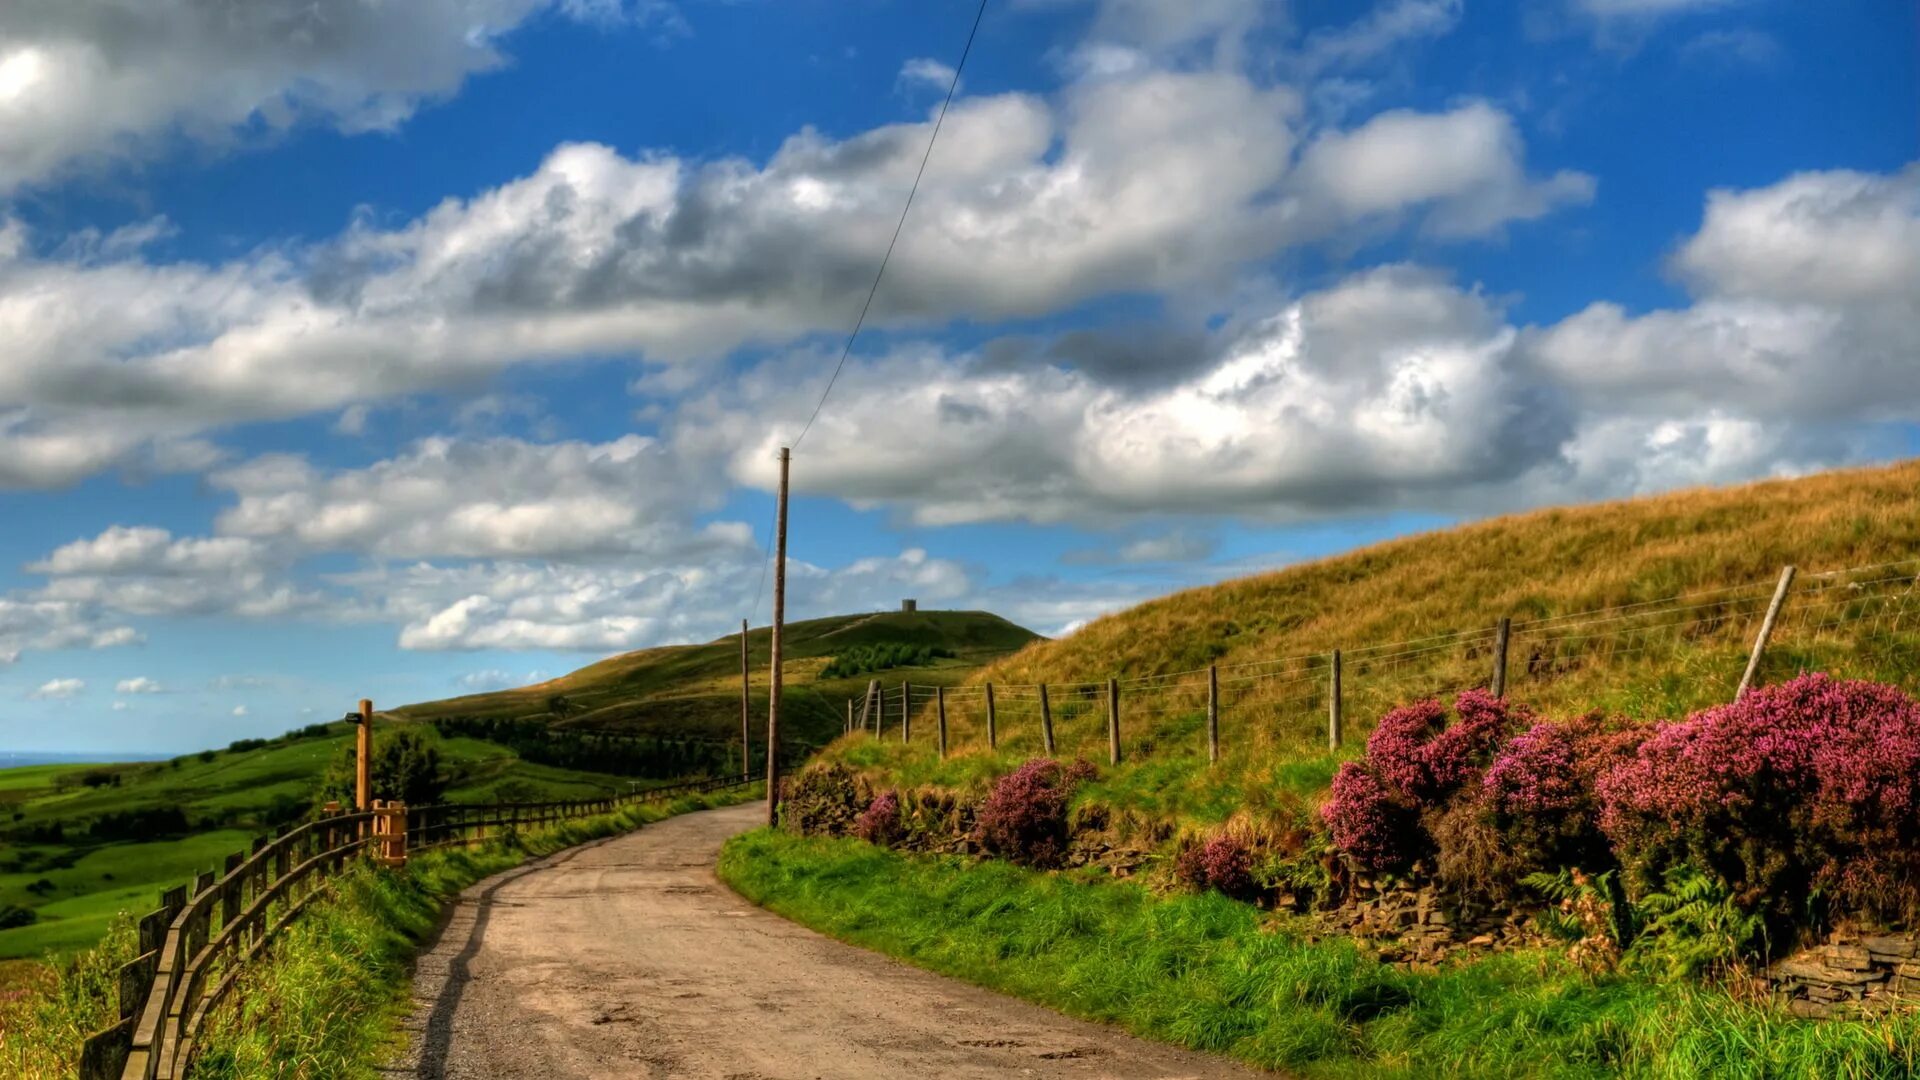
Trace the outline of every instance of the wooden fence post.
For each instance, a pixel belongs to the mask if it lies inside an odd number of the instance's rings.
[[[986,726],[989,750],[997,749],[996,714],[993,686],[990,682],[985,684]]]
[[[1795,566],[1789,565],[1783,568],[1770,604],[1753,646],[1751,654],[1736,695],[1736,701],[1749,690],[1756,676],[1766,648],[1797,572]]]
[[[1209,665],[1208,672],[1207,725],[1208,749],[1208,758],[1210,765],[1219,761],[1219,694],[1217,665]]]
[[[1506,689],[1511,628],[1511,617],[1502,617],[1499,621],[1497,627],[1494,664],[1491,692],[1496,699],[1504,698]]]
[[[938,686],[936,690],[938,733],[938,751],[940,758],[944,759],[947,755],[948,743],[948,725],[944,686]]]
[[[1330,750],[1337,751],[1342,742],[1342,658],[1340,650],[1335,649],[1330,656],[1329,689],[1328,744]]]
[[[1052,756],[1055,751],[1055,742],[1048,688],[1044,682],[1038,686],[1041,721],[1041,729],[1045,755]]]
[[[360,722],[356,735],[356,810],[363,811],[369,809],[371,798],[371,774],[373,702],[363,698],[359,704]]]
[[[877,738],[881,736],[884,720],[884,698],[878,679],[870,680],[868,692],[869,698],[872,703],[871,713],[873,734]]]
[[[910,744],[911,726],[911,683],[903,681],[901,685],[902,699],[902,738],[903,744]]]
[[[1122,745],[1121,740],[1119,694],[1117,679],[1111,678],[1108,681],[1108,727],[1110,764],[1117,765],[1122,761]]]
[[[851,734],[854,728],[854,711],[852,698],[848,698],[846,702],[846,714],[843,734]]]

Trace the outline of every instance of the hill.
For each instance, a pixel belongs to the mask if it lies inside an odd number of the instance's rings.
[[[336,723],[156,762],[30,766],[0,771],[0,908],[32,911],[34,923],[0,930],[0,959],[75,949],[96,941],[117,911],[143,912],[154,907],[159,892],[211,868],[258,836],[309,811],[329,766],[353,741],[353,725]],[[593,797],[629,789],[627,777],[554,768],[525,760],[501,745],[472,739],[443,738],[429,729],[422,733],[437,748],[450,800],[479,802]],[[391,719],[376,717],[376,740]]]
[[[704,740],[718,747],[737,745],[739,734],[740,635],[734,634],[703,644],[645,649],[608,658],[561,677],[532,686],[412,705],[394,711],[396,716],[414,720],[536,720],[564,732],[609,732],[661,738]],[[1035,634],[992,613],[973,611],[901,611],[827,617],[787,624],[783,641],[783,728],[800,746],[821,746],[841,733],[846,699],[860,697],[874,672],[839,674],[828,669],[834,657],[893,646],[950,653],[885,671],[885,677],[932,685],[960,683],[978,667],[1041,639]],[[755,716],[764,716],[770,628],[751,629],[747,641]]]
[[[1520,514],[1387,542],[1330,558],[1171,595],[1107,616],[1058,641],[1039,642],[977,673],[970,683],[996,683],[1003,760],[1039,749],[1036,683],[1048,683],[1061,752],[1105,759],[1105,679],[1118,679],[1129,764],[1103,785],[1118,799],[1205,817],[1224,817],[1253,788],[1277,785],[1306,793],[1320,790],[1340,758],[1355,755],[1378,715],[1397,703],[1490,683],[1497,620],[1513,619],[1507,694],[1555,715],[1597,709],[1644,718],[1675,716],[1732,697],[1783,564],[1801,568],[1760,674],[1763,681],[1812,668],[1915,685],[1914,649],[1920,637],[1920,461],[1896,465]],[[974,784],[996,767],[976,751],[940,767],[920,748],[847,744],[848,759],[898,778]],[[1326,751],[1329,652],[1342,649],[1345,744],[1339,754]],[[1219,665],[1223,768],[1205,769],[1206,666]],[[975,749],[985,742],[979,695],[949,705],[956,737]]]

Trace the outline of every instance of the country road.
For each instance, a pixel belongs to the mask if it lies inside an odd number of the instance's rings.
[[[387,1076],[484,1080],[587,1077],[754,1080],[1036,1077],[1121,1078],[1268,1076],[1214,1057],[1159,1045],[920,970],[817,934],[750,905],[717,881],[712,868],[723,840],[762,821],[763,806],[750,804],[676,818],[497,875],[464,892],[437,942],[419,958],[408,1052],[382,1072]]]

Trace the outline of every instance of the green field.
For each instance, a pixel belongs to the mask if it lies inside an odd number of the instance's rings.
[[[0,772],[0,904],[33,910],[34,924],[0,931],[0,959],[69,952],[97,941],[115,912],[151,910],[163,889],[188,881],[197,872],[217,868],[226,855],[244,848],[253,838],[310,810],[327,766],[352,739],[352,726],[334,723],[321,737],[276,740],[263,747],[135,764],[30,766]],[[532,800],[588,797],[629,790],[627,777],[561,770],[523,761],[498,746],[480,740],[440,738],[428,725],[417,725],[438,747],[449,784],[446,798],[458,801]],[[183,812],[187,828],[144,839],[101,840],[86,833],[85,824],[108,814],[135,814],[174,808]],[[46,831],[56,826],[63,831],[57,839]]]
[[[166,761],[120,764],[33,765],[0,771],[0,906],[30,909],[37,921],[0,932],[0,960],[74,951],[98,940],[115,913],[151,910],[161,891],[212,868],[257,836],[311,811],[325,771],[353,738],[353,724],[335,723],[308,737],[291,733],[258,747],[190,754]],[[739,637],[700,645],[657,648],[616,656],[538,686],[405,707],[376,717],[376,734],[398,723],[419,730],[439,751],[448,801],[472,803],[587,798],[670,782],[562,768],[526,760],[504,745],[478,738],[444,736],[428,721],[454,717],[536,719],[565,731],[613,731],[715,742],[727,748],[722,759],[736,763],[739,722]],[[786,628],[786,730],[803,751],[840,735],[845,698],[863,693],[868,674],[819,681],[815,676],[836,656],[863,647],[894,644],[952,652],[923,666],[889,669],[885,678],[956,684],[985,664],[1037,639],[1032,633],[988,613],[920,612],[842,616],[796,623]],[[757,689],[755,720],[763,724],[768,630],[750,634]],[[92,826],[111,814],[130,821],[104,838]],[[174,812],[182,817],[151,828],[139,816]],[[556,696],[566,699],[561,713],[553,712]]]

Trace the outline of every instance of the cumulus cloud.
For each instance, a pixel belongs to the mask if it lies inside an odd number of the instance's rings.
[[[0,219],[0,335],[13,345],[0,380],[0,486],[55,487],[146,455],[156,467],[205,468],[216,451],[201,436],[231,424],[338,410],[343,432],[361,427],[367,402],[433,389],[470,387],[509,366],[615,354],[670,364],[842,328],[868,287],[929,133],[926,121],[886,125],[838,141],[803,129],[762,164],[733,158],[700,163],[653,151],[627,156],[601,144],[562,145],[531,173],[390,228],[359,220],[329,242],[257,253],[216,265],[150,262],[135,238],[85,254],[38,245],[18,222]],[[1349,132],[1322,132],[1294,168],[1304,121],[1298,93],[1227,70],[1169,70],[1151,65],[1079,78],[1050,99],[1010,93],[957,101],[873,312],[876,325],[913,326],[1042,316],[1104,294],[1197,290],[1226,284],[1240,268],[1285,249],[1412,217],[1437,236],[1477,236],[1588,197],[1592,183],[1578,173],[1533,178],[1510,118],[1485,103],[1437,114],[1391,113]]]
[[[128,679],[122,679],[117,683],[115,692],[121,694],[154,694],[163,693],[165,689],[161,683],[148,677],[142,676]]]
[[[25,594],[0,596],[0,667],[17,661],[22,652],[80,648],[108,648],[138,643],[142,638],[138,631],[80,603]]]
[[[79,695],[87,688],[85,680],[77,678],[58,678],[47,681],[26,696],[32,700],[67,700]]]
[[[310,121],[350,133],[391,130],[409,118],[423,103],[450,95],[470,76],[503,63],[497,40],[532,15],[550,7],[577,18],[626,17],[669,24],[675,16],[668,4],[589,0],[412,0],[404,3],[367,3],[362,0],[254,0],[238,5],[179,0],[15,0],[0,8],[0,194],[86,168],[154,154],[178,138],[223,145]]]

